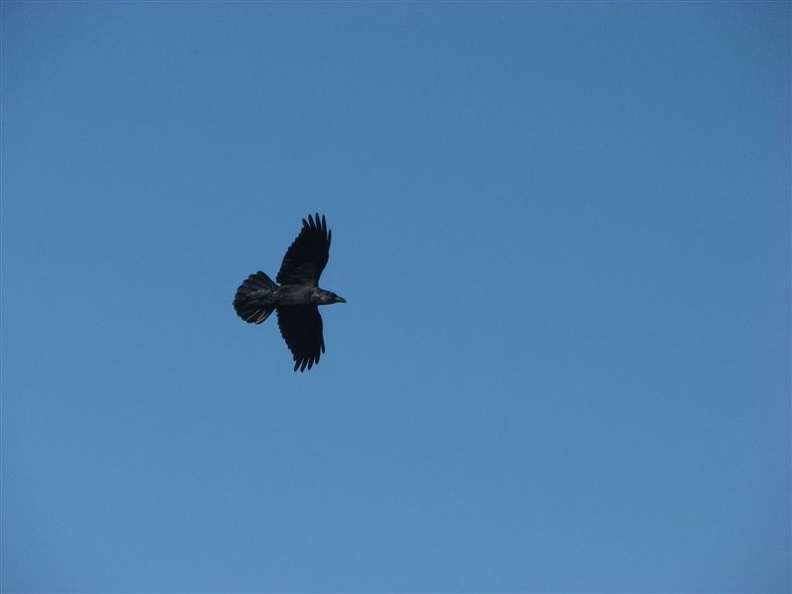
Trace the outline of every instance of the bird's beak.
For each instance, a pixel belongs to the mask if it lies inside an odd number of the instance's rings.
[[[347,301],[343,298],[339,296],[336,295],[336,302],[345,303],[347,303]]]

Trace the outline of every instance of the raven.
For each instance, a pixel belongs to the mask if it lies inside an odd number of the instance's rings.
[[[295,373],[299,367],[301,373],[319,362],[320,356],[325,350],[322,319],[317,306],[347,301],[335,293],[318,288],[319,278],[328,261],[332,233],[327,227],[325,216],[317,214],[302,220],[303,226],[298,236],[287,250],[276,278],[278,283],[272,281],[263,271],[252,274],[241,284],[236,293],[233,305],[238,316],[248,323],[260,324],[267,319],[273,310],[277,310],[278,324],[281,334],[293,356]]]

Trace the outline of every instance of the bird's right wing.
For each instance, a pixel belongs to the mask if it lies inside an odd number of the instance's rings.
[[[309,369],[319,362],[320,356],[325,350],[323,335],[323,324],[317,306],[282,306],[277,308],[278,325],[282,336],[292,354],[295,363],[293,371]]]
[[[283,285],[299,284],[316,287],[320,276],[328,261],[331,238],[331,233],[328,229],[324,215],[320,217],[317,212],[316,217],[309,215],[307,220],[303,219],[303,226],[298,236],[287,250],[276,278],[277,282]]]

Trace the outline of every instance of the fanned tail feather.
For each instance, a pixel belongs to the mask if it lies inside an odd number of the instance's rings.
[[[276,308],[268,303],[270,295],[279,286],[263,272],[259,271],[251,275],[241,284],[236,293],[233,305],[235,310],[240,318],[249,323],[261,324]]]

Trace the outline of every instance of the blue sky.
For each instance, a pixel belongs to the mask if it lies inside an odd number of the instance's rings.
[[[2,583],[3,592],[576,592],[609,591],[784,592],[790,589],[790,9],[789,3],[371,3],[6,2],[2,3]],[[323,309],[327,353],[312,371],[296,375],[273,318],[256,327],[237,319],[230,304],[240,281],[259,268],[274,276],[305,215],[324,212],[335,240],[321,284],[349,301]]]

